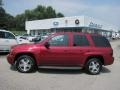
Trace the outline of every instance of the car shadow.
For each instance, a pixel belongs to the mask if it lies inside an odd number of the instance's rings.
[[[45,69],[41,68],[43,69],[39,68],[37,71],[40,73],[54,74],[80,74],[84,73],[84,70],[82,69]]]
[[[15,68],[16,67],[11,65],[10,68],[12,71],[17,71],[17,69]]]
[[[12,71],[17,71],[16,67],[11,65],[10,68]],[[38,71],[36,70],[33,71],[29,73],[36,73]]]
[[[89,75],[91,75],[84,70],[86,69],[54,69],[44,68],[40,68],[36,70],[35,70],[29,73],[36,73],[36,72],[50,74],[83,74],[84,73]],[[110,73],[111,72],[108,68],[104,67],[103,66],[101,73]],[[17,69],[13,66],[11,65],[10,69],[13,71],[17,71]]]
[[[87,73],[85,69],[50,69],[46,68],[48,69],[45,69],[41,68],[43,69],[39,68],[37,71],[40,73],[44,73],[53,74],[83,74],[84,73],[90,75],[88,72]],[[104,67],[103,66],[101,73],[110,73],[111,72],[108,68]]]
[[[4,56],[10,53],[5,52],[3,53],[4,52],[0,52],[0,57],[1,55]]]
[[[111,72],[107,67],[103,67],[101,73],[110,73]]]

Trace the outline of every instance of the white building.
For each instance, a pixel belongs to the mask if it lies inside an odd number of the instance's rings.
[[[110,24],[104,22],[100,20],[95,19],[90,17],[84,16],[73,16],[75,17],[70,17],[56,18],[46,19],[40,20],[26,21],[26,25],[25,26],[27,27],[25,27],[27,31],[27,33],[31,33],[32,35],[48,32],[58,32],[67,31],[82,32],[92,33],[96,33],[104,35],[110,35],[111,31],[117,31],[117,27]]]

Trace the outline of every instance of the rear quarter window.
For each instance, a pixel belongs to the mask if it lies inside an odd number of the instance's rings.
[[[105,37],[101,36],[92,36],[92,39],[95,45],[95,46],[100,47],[111,47],[110,43],[109,42]]]

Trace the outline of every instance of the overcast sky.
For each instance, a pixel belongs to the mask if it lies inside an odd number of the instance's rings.
[[[120,0],[3,0],[5,10],[12,15],[14,15],[15,17],[15,15],[23,13],[26,9],[33,9],[37,7],[37,5],[41,5],[50,6],[48,5],[52,6],[56,11],[63,13],[66,16],[78,16],[82,15],[89,16],[94,18],[99,19],[105,22],[113,24],[119,27],[120,29]]]

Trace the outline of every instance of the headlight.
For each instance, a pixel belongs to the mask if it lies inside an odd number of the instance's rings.
[[[18,45],[13,45],[10,50],[10,53],[13,53],[14,48]]]
[[[14,45],[10,48],[12,49],[16,47],[18,45]]]

